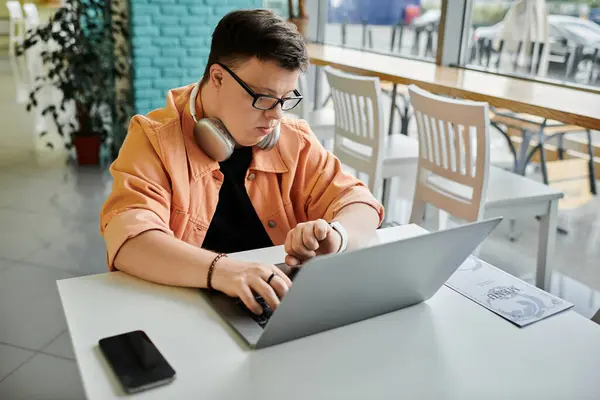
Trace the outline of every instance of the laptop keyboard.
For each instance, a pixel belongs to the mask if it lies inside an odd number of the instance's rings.
[[[243,309],[263,328],[265,327],[269,319],[273,313],[272,309],[270,307],[264,299],[260,296],[255,296],[255,298],[259,304],[263,309],[263,314],[259,315],[256,314],[246,307],[244,303],[239,298],[236,303]]]

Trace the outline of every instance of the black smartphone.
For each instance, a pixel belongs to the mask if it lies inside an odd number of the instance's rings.
[[[104,338],[99,340],[99,347],[107,360],[124,389],[129,394],[163,385],[172,382],[175,377],[175,371],[155,346],[146,333],[141,330],[138,330]]]

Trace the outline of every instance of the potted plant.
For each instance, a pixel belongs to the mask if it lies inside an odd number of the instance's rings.
[[[28,32],[17,54],[22,54],[42,43],[44,49],[40,54],[42,62],[41,72],[35,78],[27,106],[28,111],[39,108],[43,116],[50,115],[59,135],[64,139],[66,148],[70,150],[74,148],[78,164],[99,164],[101,146],[110,142],[115,129],[120,129],[131,115],[130,93],[120,93],[117,102],[116,79],[128,77],[131,64],[129,58],[127,13],[120,1],[125,0],[71,0],[58,9],[48,23]],[[59,95],[41,98],[43,89],[49,86],[56,88]],[[117,38],[125,39],[124,44],[114,46]],[[47,143],[48,147],[53,147],[52,143]],[[47,135],[47,130],[40,135]]]
[[[298,5],[297,10],[293,0],[288,0],[289,20],[290,21],[295,24],[300,34],[306,37],[308,26],[308,16],[306,13],[305,0],[297,0]]]

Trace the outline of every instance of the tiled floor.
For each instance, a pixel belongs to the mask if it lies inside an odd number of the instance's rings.
[[[56,161],[53,153],[36,157],[31,154],[33,119],[14,100],[14,84],[5,63],[0,60],[0,110],[3,123],[0,132],[0,399],[49,399],[54,400],[83,399],[84,395],[73,354],[56,286],[56,280],[89,274],[106,272],[104,246],[98,227],[99,209],[110,188],[110,178],[104,170],[90,168],[77,169]],[[600,201],[596,199],[581,209],[560,213],[561,224],[569,230],[569,234],[557,236],[553,292],[575,303],[577,311],[589,318],[600,306],[600,226]],[[506,236],[507,226],[501,226],[486,243],[481,254],[482,258],[518,276],[531,278],[535,265],[537,238],[537,222],[533,220],[518,221],[522,234],[517,242],[511,243]]]
[[[74,357],[56,285],[56,280],[106,271],[104,245],[99,233],[97,216],[110,182],[106,173],[96,169],[76,170],[57,161],[56,153],[34,156],[32,152],[34,122],[23,106],[15,103],[15,87],[6,62],[0,59],[0,110],[3,123],[0,132],[0,400],[39,399],[60,400],[85,398]]]

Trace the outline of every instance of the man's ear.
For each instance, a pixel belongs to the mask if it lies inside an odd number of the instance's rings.
[[[222,85],[223,73],[224,72],[222,68],[222,67],[217,64],[213,64],[210,68],[209,73],[210,81],[213,86],[217,89],[220,89]]]

